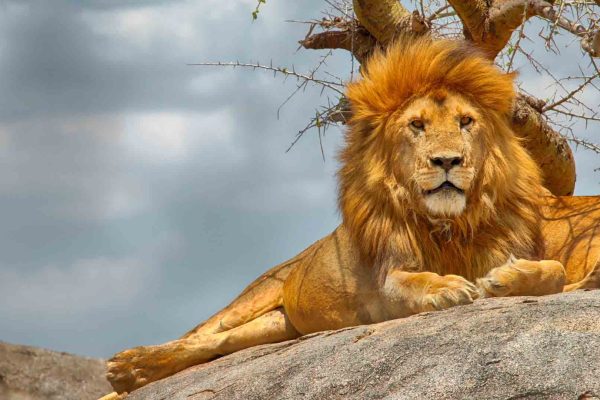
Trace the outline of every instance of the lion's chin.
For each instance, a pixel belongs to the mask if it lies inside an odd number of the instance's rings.
[[[447,189],[431,194],[425,195],[424,200],[427,210],[432,214],[436,216],[445,216],[450,217],[459,215],[464,212],[466,205],[466,199],[465,194],[451,189]]]

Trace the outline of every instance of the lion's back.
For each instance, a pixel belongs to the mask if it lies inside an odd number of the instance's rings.
[[[545,245],[545,251],[544,258],[561,261],[567,270],[567,278],[569,283],[577,282],[585,277],[598,263],[600,259],[600,196],[570,196],[558,197],[547,195],[542,210],[542,229]]]

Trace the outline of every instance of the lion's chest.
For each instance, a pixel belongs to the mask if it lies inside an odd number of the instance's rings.
[[[426,249],[422,247],[419,252],[421,255],[419,262],[413,268],[417,267],[418,270],[423,271],[435,272],[440,275],[449,275],[447,274],[459,275],[469,280],[473,281],[484,276],[492,269],[504,264],[512,254],[519,257],[523,257],[522,251],[516,246],[511,246],[507,241],[500,245],[497,241],[489,242],[484,242],[465,239],[461,240],[457,239],[440,241],[435,242],[432,238],[432,246]]]

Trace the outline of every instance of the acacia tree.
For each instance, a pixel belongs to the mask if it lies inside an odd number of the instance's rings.
[[[309,129],[316,128],[319,134],[331,124],[342,124],[349,118],[350,110],[343,94],[345,79],[334,77],[322,69],[326,59],[335,49],[351,53],[350,80],[354,71],[362,65],[376,49],[384,49],[399,35],[428,35],[472,42],[499,66],[508,72],[514,70],[516,59],[524,60],[539,74],[548,77],[553,83],[555,91],[551,98],[540,99],[520,87],[511,118],[513,130],[524,139],[524,144],[542,168],[546,187],[556,195],[569,195],[573,193],[576,175],[573,154],[568,141],[600,154],[600,147],[573,132],[573,121],[581,120],[587,123],[600,122],[600,104],[586,104],[584,95],[590,91],[600,91],[596,84],[600,74],[597,58],[600,57],[600,0],[413,0],[405,6],[397,0],[324,0],[328,8],[323,18],[306,21],[292,21],[307,24],[309,32],[299,42],[304,49],[327,51],[319,64],[305,74],[290,68],[248,63],[205,63],[200,65],[238,66],[264,69],[297,79],[297,86],[291,97],[310,84],[317,84],[336,98],[320,107],[308,125],[300,131],[292,145]],[[546,50],[557,58],[553,65],[560,65],[558,41],[566,37],[580,48],[580,59],[567,61],[577,63],[580,73],[575,76],[563,76],[526,49],[526,43],[543,42]],[[532,37],[524,28],[531,19],[538,33]],[[267,0],[260,0],[251,15],[256,19],[261,7]]]

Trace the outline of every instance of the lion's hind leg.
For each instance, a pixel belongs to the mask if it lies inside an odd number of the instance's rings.
[[[588,289],[586,290],[595,289],[600,289],[600,262],[598,262],[595,267],[591,272],[587,274],[585,278],[578,282],[567,285],[564,288],[564,292],[568,292],[583,289]]]
[[[560,262],[552,260],[533,261],[522,259],[518,259],[511,258],[507,263],[499,267],[493,269],[483,278],[477,279],[477,285],[480,291],[480,297],[537,296],[559,293],[563,291],[566,279],[565,269]]]
[[[189,331],[180,338],[182,339],[191,338],[197,335],[214,334],[225,331],[240,326],[282,306],[282,291],[283,283],[291,271],[296,266],[298,261],[302,259],[304,252],[292,259],[273,268],[266,272],[249,285],[232,303],[210,318]]]
[[[283,308],[278,308],[240,326],[220,333],[204,335],[197,335],[156,346],[144,346],[126,350],[116,355],[108,361],[108,370],[107,378],[117,393],[130,392],[149,383],[174,374],[188,367],[209,361],[217,357],[235,352],[250,347],[263,344],[279,342],[296,338],[300,336],[289,320]]]

